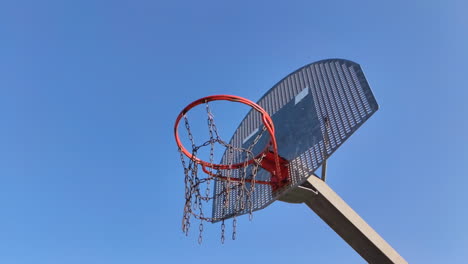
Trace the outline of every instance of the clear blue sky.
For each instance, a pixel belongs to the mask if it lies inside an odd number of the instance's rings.
[[[329,162],[328,184],[339,194],[410,263],[466,263],[468,256],[467,200],[468,172],[467,82],[468,8],[466,1],[104,1],[16,1],[0,2],[0,263],[10,264],[137,263],[363,263],[362,259],[306,206],[278,202],[254,215],[253,222],[240,218],[237,240],[219,244],[219,225],[206,225],[204,245],[197,245],[195,233],[186,239],[180,228],[183,204],[183,176],[172,133],[173,122],[180,109],[193,100],[211,94],[234,94],[256,100],[275,83],[292,71],[308,63],[327,58],[346,58],[360,63],[380,105],[380,110],[332,156]]]

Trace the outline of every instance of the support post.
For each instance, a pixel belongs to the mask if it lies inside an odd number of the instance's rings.
[[[278,200],[291,203],[304,203],[318,215],[323,220],[341,237],[360,255],[369,263],[386,264],[384,263],[407,264],[405,260],[375,231],[348,205],[323,181],[313,175],[301,186],[287,193]]]

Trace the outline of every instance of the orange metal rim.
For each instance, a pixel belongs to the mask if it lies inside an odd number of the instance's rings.
[[[248,165],[253,163],[254,159],[244,162],[230,165],[210,163],[197,158],[192,155],[183,145],[179,137],[178,129],[180,121],[186,114],[188,111],[198,105],[213,101],[220,101],[222,100],[240,103],[250,106],[262,115],[262,121],[271,137],[270,141],[273,151],[277,156],[277,145],[275,137],[275,131],[273,122],[270,116],[262,107],[255,103],[245,98],[237,96],[231,95],[214,95],[201,98],[193,102],[188,105],[181,111],[177,117],[174,127],[174,133],[176,142],[178,147],[183,154],[195,162],[205,167],[213,168],[217,170],[228,169],[234,169],[241,168]]]

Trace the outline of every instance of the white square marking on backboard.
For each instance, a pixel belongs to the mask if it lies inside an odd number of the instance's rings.
[[[301,92],[296,95],[295,100],[295,105],[299,103],[306,95],[307,97],[307,95],[309,91],[308,87],[304,88]]]
[[[243,140],[242,144],[244,144],[253,136],[259,131],[259,128],[257,128],[252,132]]]

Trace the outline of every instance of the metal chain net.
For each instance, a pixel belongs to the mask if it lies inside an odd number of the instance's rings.
[[[255,178],[258,171],[264,155],[255,157],[252,150],[267,129],[263,127],[248,147],[234,146],[221,139],[208,103],[206,103],[206,108],[209,139],[201,144],[197,145],[190,127],[187,115],[183,117],[189,140],[191,144],[192,152],[192,158],[188,158],[179,150],[182,166],[183,164],[185,179],[185,202],[182,221],[182,231],[188,236],[192,218],[194,218],[199,221],[199,230],[198,243],[201,244],[203,240],[204,222],[222,221],[221,226],[221,242],[224,243],[225,239],[225,219],[216,219],[205,215],[204,210],[205,205],[213,201],[214,198],[224,197],[223,206],[228,207],[234,205],[236,212],[240,212],[248,210],[250,220],[252,219],[253,203],[252,199],[255,188]],[[209,163],[213,164],[215,155],[215,147],[216,143],[225,148],[226,165],[231,165],[237,163],[244,163],[243,167],[238,169],[218,170],[208,167],[204,168],[210,173],[208,174],[202,171],[199,175],[199,170],[201,165],[196,162],[197,154],[201,148],[209,148]],[[213,185],[212,181],[224,181],[224,187],[222,191],[218,193],[212,193],[210,189]],[[237,220],[234,216],[232,223],[232,239],[235,240],[237,232]],[[229,200],[233,198],[229,194],[235,190],[234,202]],[[255,161],[249,164],[250,159]]]

